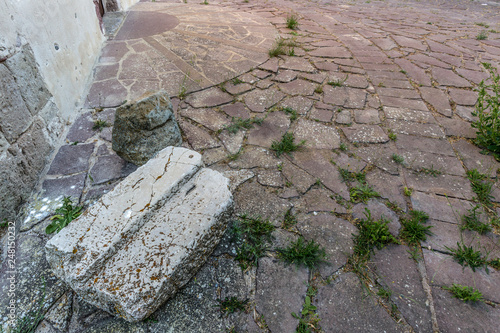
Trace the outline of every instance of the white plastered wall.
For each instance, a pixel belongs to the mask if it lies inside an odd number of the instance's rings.
[[[119,0],[121,7],[120,11],[124,11],[128,9],[133,5],[138,2],[140,1],[138,0]]]
[[[33,0],[0,0],[0,58],[15,52],[15,48],[25,43],[29,43],[33,51],[41,73],[48,88],[54,97],[55,102],[64,118],[73,118],[75,107],[82,104],[81,98],[96,59],[99,54],[104,38],[100,29],[95,7],[92,0],[51,0],[47,1]],[[122,0],[128,2],[131,0]]]

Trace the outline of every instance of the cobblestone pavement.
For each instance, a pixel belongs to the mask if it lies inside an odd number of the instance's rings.
[[[476,194],[465,172],[476,169],[493,182],[492,201],[480,218],[500,213],[499,163],[472,143],[476,131],[470,126],[477,93],[473,89],[489,75],[480,63],[487,62],[500,69],[500,7],[498,2],[444,1],[211,1],[206,5],[195,2],[157,1],[141,3],[130,12],[115,38],[108,41],[97,66],[86,107],[67,133],[67,144],[59,150],[43,182],[44,196],[51,199],[65,194],[88,205],[136,168],[111,152],[111,127],[98,131],[91,129],[98,118],[113,124],[114,107],[151,89],[163,88],[170,93],[183,135],[184,145],[202,153],[205,164],[231,178],[237,214],[261,215],[276,227],[267,256],[260,259],[257,266],[243,272],[234,258],[237,250],[229,232],[195,279],[144,323],[128,324],[84,303],[49,274],[43,256],[29,263],[27,284],[41,289],[41,271],[47,276],[45,308],[51,308],[36,332],[294,332],[299,325],[327,332],[495,332],[500,322],[500,272],[497,267],[463,268],[451,255],[456,246],[470,246],[492,259],[500,257],[498,226],[484,234],[462,229],[463,217],[475,205]],[[405,240],[374,251],[367,263],[355,260],[353,235],[357,233],[368,208],[373,219],[387,218],[389,230],[397,238],[410,211],[421,210],[428,214],[432,233],[420,246],[410,246]],[[327,261],[314,270],[283,265],[278,259],[276,249],[302,237],[316,242],[326,249]],[[25,221],[20,238],[27,248],[40,248],[48,238],[43,231],[48,222],[42,213]],[[482,292],[485,302],[462,302],[445,289],[454,283],[473,287]],[[220,313],[217,300],[232,296],[249,300],[248,312],[226,315]],[[301,150],[277,157],[271,146],[286,133],[293,133],[296,142],[306,141]],[[380,195],[358,204],[350,196],[364,182],[346,178],[357,173]],[[239,119],[262,119],[251,128],[230,132],[227,128]],[[284,42],[285,55],[269,58],[267,53],[279,35]],[[308,298],[316,308],[298,320],[292,313],[300,314]],[[286,28],[286,19],[294,13],[300,25],[296,31]],[[146,16],[164,25],[146,24],[140,29],[128,28],[144,21]],[[286,213],[296,216],[297,224],[283,227]],[[33,291],[21,299],[27,310],[32,306]],[[483,31],[488,35],[483,41],[476,38]]]

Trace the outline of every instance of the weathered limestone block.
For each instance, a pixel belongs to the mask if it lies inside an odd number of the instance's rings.
[[[180,131],[172,111],[172,105],[166,91],[162,91],[146,96],[139,100],[120,107],[116,111],[115,120],[112,135],[112,148],[124,159],[139,166],[144,164],[159,151],[168,146],[179,146],[182,142]]]
[[[229,180],[216,171],[202,168],[201,154],[183,148],[167,147],[154,158],[131,174],[83,214],[50,240],[46,246],[46,257],[56,275],[65,281],[87,302],[129,321],[139,321],[151,314],[189,280],[204,263],[221,238],[232,210],[233,201],[229,188]]]

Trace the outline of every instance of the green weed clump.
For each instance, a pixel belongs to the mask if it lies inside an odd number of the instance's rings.
[[[381,249],[388,244],[392,243],[399,244],[398,240],[389,232],[388,225],[389,221],[383,218],[376,220],[372,218],[370,210],[366,209],[365,215],[366,219],[361,220],[358,225],[359,232],[357,235],[353,235],[354,244],[354,254],[363,258],[369,258],[371,253],[376,248]]]
[[[286,114],[290,116],[290,120],[291,122],[295,121],[298,117],[298,114],[296,110],[290,107],[285,107],[281,109]]]
[[[102,129],[103,129],[110,126],[107,121],[99,119],[95,121],[94,120],[94,124],[92,128],[94,130],[102,131]]]
[[[292,14],[287,17],[286,25],[287,23],[287,28],[292,29],[290,30],[295,30],[299,27],[297,26],[299,25],[297,16],[293,14]]]
[[[374,190],[368,185],[364,184],[361,184],[357,186],[350,189],[350,196],[351,202],[356,203],[362,202],[365,203],[371,198],[379,197],[380,195],[379,193]]]
[[[306,295],[303,307],[300,316],[295,313],[290,314],[295,318],[299,320],[299,324],[296,329],[295,333],[304,333],[321,332],[321,329],[318,324],[320,319],[316,313],[317,307],[312,304],[312,299],[316,294],[317,292],[315,288],[309,285]]]
[[[236,260],[240,262],[240,267],[245,270],[252,266],[257,266],[258,259],[264,256],[272,239],[271,235],[275,228],[268,220],[263,220],[259,217],[253,218],[245,214],[240,216],[239,216],[233,228],[233,233],[240,245],[237,248]]]
[[[344,182],[350,182],[357,181],[363,184],[366,182],[366,174],[362,172],[354,172],[350,171],[347,169],[339,168],[339,172],[341,177]]]
[[[244,129],[249,129],[253,128],[254,124],[261,125],[264,120],[265,119],[255,117],[255,118],[244,119],[237,117],[232,117],[232,124],[225,127],[225,128],[228,132],[232,134],[236,134],[239,130]]]
[[[459,299],[465,302],[469,302],[467,301],[474,302],[483,301],[483,297],[482,293],[472,287],[464,286],[457,284],[454,283],[451,287],[443,287],[443,289],[450,291],[454,297]]]
[[[73,206],[71,198],[65,196],[63,199],[63,203],[62,207],[56,209],[55,214],[51,219],[52,221],[46,228],[46,233],[49,234],[56,232],[57,233],[61,231],[65,227],[72,221],[77,218],[82,214],[82,208],[84,207],[78,206]]]
[[[279,256],[281,260],[288,264],[294,264],[298,267],[301,266],[305,266],[310,269],[314,268],[320,263],[325,261],[326,255],[324,248],[320,248],[322,247],[313,240],[307,241],[302,237],[298,237],[297,241],[291,243],[288,247],[284,248],[279,248],[277,251]]]
[[[288,209],[284,216],[284,219],[282,225],[284,229],[289,229],[295,225],[297,224],[297,220],[296,216],[291,212],[292,208],[291,208],[289,209]]]
[[[493,153],[496,159],[500,161],[500,76],[495,68],[488,63],[483,63],[483,65],[490,73],[491,84],[486,84],[483,79],[478,87],[478,98],[476,103],[475,110],[472,114],[479,118],[472,123],[472,127],[477,129],[475,143],[479,146]]]
[[[492,190],[493,183],[487,180],[488,176],[479,172],[477,169],[473,169],[466,172],[468,178],[471,184],[473,190],[477,196],[477,200],[482,203],[486,205],[490,205],[493,197],[491,194]]]
[[[295,140],[293,133],[289,132],[286,132],[282,137],[281,141],[273,141],[270,149],[275,151],[277,157],[284,153],[290,155],[290,153],[298,150],[305,144],[305,140],[303,140],[297,144],[294,142]]]
[[[476,268],[484,267],[486,272],[489,272],[487,266],[487,258],[479,251],[475,250],[472,246],[470,247],[466,246],[465,244],[461,244],[457,241],[457,248],[453,249],[446,246],[445,247],[448,251],[452,253],[453,258],[461,265],[464,267],[468,266],[475,272]]]
[[[492,229],[491,225],[484,223],[480,221],[480,215],[483,213],[476,211],[482,207],[477,205],[472,208],[468,210],[468,214],[463,216],[463,223],[461,226],[461,230],[469,230],[478,232],[480,234],[484,234],[491,231]]]
[[[234,297],[226,297],[224,300],[220,299],[216,299],[219,303],[220,311],[227,314],[231,314],[240,311],[245,311],[248,305],[249,301],[248,299],[244,300],[240,300],[236,297],[232,296]]]
[[[400,233],[400,237],[404,240],[410,245],[418,245],[421,241],[425,241],[428,235],[432,235],[432,232],[430,230],[432,226],[423,225],[428,221],[429,217],[426,213],[417,210],[413,210],[409,212],[409,217],[401,220],[402,228]]]
[[[276,57],[282,55],[289,55],[297,44],[292,40],[288,40],[281,37],[278,37],[275,42],[273,46],[268,52],[269,57]]]

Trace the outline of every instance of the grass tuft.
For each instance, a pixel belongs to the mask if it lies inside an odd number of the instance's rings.
[[[372,218],[370,210],[366,209],[365,213],[366,219],[362,219],[358,225],[359,231],[358,235],[354,235],[354,254],[363,258],[369,258],[371,253],[376,248],[381,249],[386,245],[392,243],[398,243],[397,239],[389,232],[388,225],[389,221],[383,218],[376,220]]]
[[[473,247],[469,247],[464,244],[457,243],[457,248],[453,249],[445,246],[446,249],[451,252],[454,258],[458,263],[464,267],[468,266],[475,272],[476,268],[484,267],[486,272],[488,272],[487,263],[487,259],[480,251],[476,251]]]
[[[313,240],[307,241],[302,237],[298,237],[297,241],[291,243],[288,247],[284,248],[280,248],[277,250],[279,258],[288,264],[294,264],[298,267],[301,266],[305,266],[311,269],[315,268],[319,264],[325,261],[326,255],[324,248],[320,248],[320,245]]]
[[[297,224],[297,222],[298,222],[296,217],[292,212],[292,208],[289,208],[286,213],[285,212],[284,219],[282,225],[283,228],[285,229],[289,229]]]
[[[432,232],[430,230],[432,226],[427,226],[423,224],[428,221],[429,217],[425,212],[420,211],[416,210],[409,211],[409,217],[405,219],[401,219],[402,229],[400,233],[400,237],[404,240],[410,245],[418,245],[421,241],[425,241],[428,235],[432,235]]]
[[[299,25],[297,16],[293,14],[292,14],[287,17],[286,25],[287,23],[287,28],[292,29],[290,30],[295,30],[299,27],[297,26]]]
[[[482,207],[477,205],[472,208],[468,210],[468,214],[463,216],[463,223],[460,228],[463,230],[469,230],[478,232],[480,234],[484,234],[492,230],[491,224],[482,223],[480,220],[480,215],[483,213],[476,211]]]
[[[487,32],[483,30],[484,31],[482,31],[476,36],[476,40],[485,40],[489,37],[488,36]]]
[[[264,119],[260,118],[254,118],[244,119],[237,117],[232,117],[232,124],[225,127],[225,128],[228,132],[232,134],[236,134],[239,130],[244,129],[249,129],[253,128],[254,124],[261,125]]]
[[[467,170],[467,177],[471,183],[472,189],[477,195],[477,200],[482,203],[486,205],[490,205],[493,197],[491,194],[492,190],[493,183],[487,180],[488,176],[479,172],[477,169]]]
[[[350,171],[347,169],[339,168],[339,172],[341,177],[344,182],[348,182],[357,181],[362,184],[366,183],[366,174],[362,172],[354,172]]]
[[[52,221],[46,228],[46,233],[49,234],[56,232],[57,233],[59,232],[71,222],[82,214],[82,206],[73,206],[71,198],[65,196],[63,199],[63,203],[62,207],[56,209],[55,214],[51,219]]]
[[[108,122],[104,120],[98,119],[94,121],[94,124],[92,128],[94,130],[102,131],[102,129],[103,129],[110,126]]]
[[[474,302],[483,301],[483,298],[482,293],[475,289],[471,287],[467,286],[463,286],[459,284],[454,284],[450,287],[443,287],[443,289],[450,291],[454,297],[459,299],[465,302],[469,302],[467,301]]]
[[[368,185],[364,184],[360,184],[350,189],[350,198],[351,202],[356,203],[362,202],[365,203],[371,198],[380,197],[380,194],[374,190]]]
[[[246,311],[249,301],[248,299],[244,300],[240,300],[236,297],[232,296],[234,297],[227,297],[223,300],[219,299],[216,300],[219,302],[220,311],[227,314],[231,314],[240,311]]]
[[[297,111],[294,109],[290,107],[284,107],[280,109],[286,114],[290,116],[290,120],[291,122],[295,121],[298,117]]]
[[[273,141],[270,149],[275,151],[277,157],[284,153],[291,155],[290,153],[298,150],[305,144],[305,140],[303,140],[298,144],[294,143],[295,139],[293,133],[289,132],[286,132],[282,137],[281,141]]]
[[[275,228],[268,220],[263,220],[259,217],[250,217],[245,214],[238,217],[238,219],[233,227],[233,233],[236,237],[239,244],[237,251],[236,260],[240,262],[240,267],[245,270],[252,266],[257,266],[258,259],[264,256],[265,252],[268,248],[268,244],[273,240],[271,235]]]

